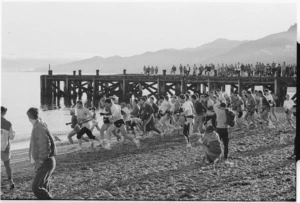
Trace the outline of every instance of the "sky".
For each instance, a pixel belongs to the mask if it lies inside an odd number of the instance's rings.
[[[43,59],[44,58],[73,58],[79,59],[97,56],[107,57],[116,55],[123,56],[130,56],[140,54],[149,51],[172,48],[176,49],[193,48],[220,38],[235,40],[255,40],[274,33],[285,31],[297,21],[297,8],[295,3],[215,3],[193,2],[186,3],[182,2],[116,2],[112,3],[108,2],[3,2],[2,7],[2,57]]]

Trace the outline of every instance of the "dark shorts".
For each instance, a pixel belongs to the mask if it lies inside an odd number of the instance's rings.
[[[239,112],[238,117],[239,118],[241,118],[243,116],[243,112],[241,112],[243,111]]]
[[[119,128],[124,124],[125,124],[123,119],[122,119],[115,121],[114,124],[117,128]]]

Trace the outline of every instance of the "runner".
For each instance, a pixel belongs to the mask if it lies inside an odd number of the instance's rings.
[[[185,136],[186,143],[187,143],[186,147],[189,148],[191,148],[190,140],[189,135],[192,133],[193,129],[193,117],[194,119],[193,111],[192,107],[190,103],[187,99],[186,95],[183,95],[183,94],[179,96],[179,102],[182,104],[181,109],[181,113],[180,113],[185,119],[183,131],[183,135]]]
[[[14,189],[15,187],[15,185],[13,179],[12,172],[10,164],[11,155],[10,144],[11,146],[10,140],[13,140],[15,136],[15,132],[12,127],[12,124],[4,118],[6,114],[8,108],[1,106],[1,160],[3,161],[7,175],[8,179],[10,183],[10,189]]]
[[[113,103],[111,99],[107,99],[106,98],[105,103],[110,109],[111,113],[111,117],[109,119],[113,124],[110,125],[107,130],[108,139],[109,139],[107,146],[108,149],[110,149],[110,147],[111,135],[114,130],[119,129],[121,133],[124,138],[124,140],[127,139],[134,142],[137,148],[140,148],[140,142],[138,139],[128,136],[126,131],[125,129],[123,117],[121,114],[121,108],[115,104]]]
[[[200,100],[195,96],[197,95],[192,95],[191,97],[194,105],[195,112],[196,112],[194,124],[194,128],[193,133],[200,133],[201,136],[203,132],[203,123],[207,109]]]
[[[96,126],[96,128],[100,133],[100,128],[99,128],[97,119],[96,114],[96,108],[94,107],[92,107],[92,119],[93,117],[92,122],[92,126],[90,130],[91,130],[92,133],[93,131],[93,130]]]
[[[147,100],[145,97],[141,97],[139,101],[140,109],[139,115],[140,121],[141,123],[142,121],[142,128],[144,132],[144,134],[149,132],[154,131],[163,137],[164,137],[164,134],[159,130],[155,127],[154,120],[154,115],[153,117],[154,111],[150,104],[147,104],[146,101]]]
[[[70,112],[71,117],[72,115],[71,121],[70,123],[66,123],[66,125],[70,125],[71,123],[71,128],[73,129],[68,135],[68,139],[70,143],[70,144],[74,144],[73,143],[72,137],[78,133],[80,129],[79,130],[76,126],[76,128],[74,127],[78,124],[77,117],[75,114],[75,109],[71,109]],[[89,140],[87,138],[83,137],[82,136],[82,140],[87,141],[85,142],[89,142]]]
[[[110,146],[110,142],[106,139],[105,138],[105,132],[109,127],[109,126],[113,124],[114,123],[110,122],[111,115],[111,111],[109,107],[110,106],[107,106],[105,102],[106,98],[101,98],[100,101],[101,105],[103,108],[100,113],[100,116],[103,116],[103,123],[100,130],[100,142],[103,147],[109,150],[111,149]],[[117,138],[117,142],[118,141],[122,140],[120,135],[119,135],[116,130],[112,131],[113,135]]]
[[[216,131],[220,136],[220,140],[223,142],[224,148],[224,157],[225,161],[227,160],[228,156],[228,147],[229,143],[228,130],[227,119],[225,110],[226,108],[226,104],[224,103],[217,102],[213,107],[216,113],[216,124],[217,122]]]
[[[269,114],[270,120],[272,115],[273,115],[273,118],[274,116],[276,123],[278,120],[278,119],[275,113],[276,108],[276,104],[272,95],[271,95],[269,90],[267,89],[265,89],[264,92],[265,92],[265,96],[267,100],[270,104],[270,111],[271,113]]]
[[[77,101],[76,104],[77,116],[78,124],[73,128],[78,131],[77,136],[78,142],[81,150],[82,148],[82,137],[84,134],[88,134],[87,135],[90,139],[99,141],[101,145],[101,141],[98,138],[94,136],[89,128],[90,128],[89,121],[91,121],[93,119],[92,115],[89,111],[89,110],[83,107],[83,105],[82,101]],[[94,147],[94,142],[92,141],[90,141],[90,145],[93,149]]]
[[[286,97],[286,101],[285,99],[283,106],[286,116],[286,118],[288,122],[294,130],[295,128],[296,130],[295,124],[294,126],[295,121],[292,118],[292,113],[293,115],[292,109],[293,109],[295,104],[293,100],[291,100],[289,95],[287,93]]]

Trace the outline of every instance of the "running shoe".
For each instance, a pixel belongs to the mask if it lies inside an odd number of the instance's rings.
[[[139,140],[138,139],[134,139],[134,142],[137,148],[139,149],[141,145]]]
[[[110,150],[111,150],[111,146],[109,142],[107,142],[104,147],[105,149]]]

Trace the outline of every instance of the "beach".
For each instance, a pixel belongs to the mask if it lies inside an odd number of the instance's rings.
[[[67,144],[60,144],[56,141],[58,148],[57,165],[51,180],[51,190],[55,199],[68,200],[199,200],[206,201],[211,200],[248,201],[295,201],[296,195],[296,184],[295,161],[286,159],[293,153],[295,132],[286,124],[284,112],[279,107],[276,112],[279,119],[278,129],[283,131],[287,138],[285,143],[280,143],[280,135],[276,130],[267,128],[233,132],[230,136],[229,151],[229,165],[222,162],[217,165],[215,170],[205,168],[201,163],[201,147],[196,144],[196,138],[192,136],[192,150],[186,150],[183,136],[175,134],[169,135],[164,139],[159,136],[153,136],[141,141],[142,148],[137,150],[133,143],[124,144],[120,142],[113,142],[112,150],[108,151],[99,147],[93,150],[86,145],[84,151],[77,151],[67,150],[72,147]],[[1,182],[2,193],[1,200],[18,199],[35,199],[31,190],[31,185],[34,174],[33,165],[27,160],[14,162],[18,153],[26,153],[25,149],[13,151],[12,164],[16,186],[14,190],[7,189],[6,181]],[[5,180],[5,170],[1,165],[1,179]]]

